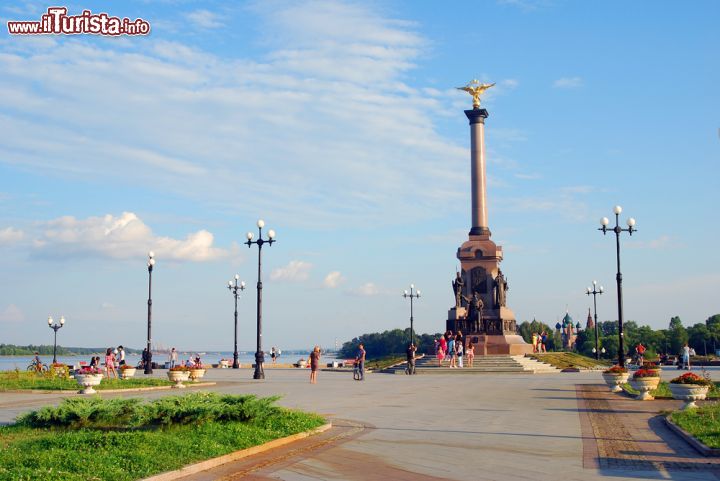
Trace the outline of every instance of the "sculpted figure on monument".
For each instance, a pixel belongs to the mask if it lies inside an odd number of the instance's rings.
[[[464,282],[460,273],[456,271],[456,279],[452,282],[453,290],[455,297],[455,307],[461,307],[462,303]]]
[[[456,88],[459,90],[462,90],[467,92],[472,96],[473,100],[473,108],[476,109],[480,107],[480,96],[488,89],[494,86],[495,83],[490,84],[486,83],[482,83],[475,79],[474,79],[465,86]]]
[[[496,307],[506,307],[506,292],[508,289],[508,285],[501,270],[498,270],[498,274],[494,281],[495,288],[496,290],[495,294]]]
[[[467,303],[469,308],[467,318],[467,322],[471,332],[478,333],[476,332],[481,332],[480,326],[482,319],[482,313],[484,304],[477,292],[473,292],[472,298],[462,296]]]

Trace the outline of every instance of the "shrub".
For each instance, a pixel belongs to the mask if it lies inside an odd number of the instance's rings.
[[[98,397],[65,399],[58,407],[46,407],[18,417],[18,423],[30,427],[97,428],[135,428],[159,426],[169,426],[175,424],[191,424],[215,421],[233,421],[261,423],[281,411],[280,407],[273,405],[279,397],[258,398],[252,395],[220,395],[216,393],[199,392],[181,396],[171,396],[145,402],[137,398],[103,400]]]

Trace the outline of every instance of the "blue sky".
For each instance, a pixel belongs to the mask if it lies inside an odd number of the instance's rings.
[[[591,301],[583,291],[596,278],[607,290],[597,301],[600,319],[616,319],[614,239],[595,230],[616,203],[637,220],[638,234],[621,239],[626,318],[660,328],[675,314],[690,325],[720,311],[716,293],[720,287],[717,221],[719,130],[718,3],[514,1],[475,2],[241,2],[68,2],[71,15],[85,9],[149,21],[153,30],[148,37],[109,38],[85,36],[0,37],[0,343],[51,343],[45,317],[65,315],[68,322],[59,335],[63,345],[143,345],[145,337],[147,281],[146,252],[155,250],[153,332],[155,341],[188,349],[231,349],[233,300],[224,285],[236,272],[250,285],[240,302],[240,347],[254,349],[257,250],[241,245],[259,217],[277,232],[277,243],[264,251],[264,343],[291,349],[345,341],[357,334],[408,325],[409,307],[400,294],[413,281],[423,292],[414,314],[420,332],[440,331],[453,300],[450,286],[457,264],[455,253],[469,231],[469,128],[462,110],[470,107],[470,97],[454,89],[474,78],[498,83],[486,96],[490,226],[494,240],[505,248],[503,270],[509,282],[508,303],[520,321],[536,318],[552,324],[568,310],[575,318],[584,318]],[[38,20],[47,3],[9,2],[0,7],[0,20]]]

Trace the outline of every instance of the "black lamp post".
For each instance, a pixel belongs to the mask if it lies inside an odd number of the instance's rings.
[[[618,363],[620,367],[625,367],[624,341],[623,330],[623,313],[622,290],[622,278],[620,262],[620,232],[628,232],[631,236],[637,229],[634,228],[636,221],[632,217],[627,220],[628,229],[621,228],[619,224],[619,216],[622,211],[622,207],[618,205],[614,207],[614,212],[616,220],[616,225],[613,229],[608,229],[609,220],[606,216],[601,219],[601,228],[599,228],[605,236],[607,231],[610,230],[616,234],[616,247],[617,269],[616,279],[617,283],[618,311],[619,348],[618,355]]]
[[[237,342],[238,326],[238,315],[237,304],[239,295],[239,291],[243,291],[246,285],[244,281],[238,283],[239,279],[239,275],[236,274],[234,278],[234,285],[232,280],[228,282],[228,288],[232,293],[234,297],[235,302],[234,321],[234,341],[233,364],[233,369],[239,369],[238,354]]]
[[[155,262],[154,254],[151,250],[148,255],[148,260],[147,265],[149,276],[148,303],[147,301],[148,308],[147,325],[147,336],[146,357],[144,365],[144,374],[153,374],[152,365],[151,338],[151,327],[152,305],[151,293],[152,279],[152,273]]]
[[[48,324],[50,328],[54,330],[54,337],[53,360],[54,365],[57,361],[56,357],[57,337],[57,331],[63,327],[65,322],[64,316],[61,316],[60,321],[59,319],[59,324],[53,324],[53,318],[49,316],[48,319]]]
[[[255,241],[252,240],[254,236],[252,232],[247,232],[247,244],[249,248],[256,243],[258,247],[258,271],[257,294],[257,347],[255,355],[255,369],[253,379],[264,379],[264,372],[263,368],[264,358],[264,354],[262,350],[262,292],[261,269],[261,252],[263,244],[267,243],[271,246],[273,242],[276,242],[275,238],[275,233],[273,229],[268,230],[268,240],[262,239],[262,229],[265,224],[263,220],[258,220],[257,224],[259,231],[258,239]]]
[[[600,286],[598,291],[597,285],[597,281],[593,281],[593,285],[592,289],[588,286],[585,294],[593,296],[594,306],[595,337],[595,349],[592,351],[596,354],[596,359],[599,360],[600,351],[599,350],[599,330],[597,312],[597,308],[596,297],[598,294],[602,294],[604,290],[602,286]]]
[[[413,288],[415,288],[414,284],[410,284],[410,291],[405,290],[403,296],[405,298],[410,298],[410,343],[414,343],[414,337],[413,316],[413,300],[420,297],[420,292],[418,289],[415,293]]]

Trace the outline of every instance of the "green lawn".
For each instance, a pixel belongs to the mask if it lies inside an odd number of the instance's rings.
[[[66,379],[48,374],[38,374],[30,372],[13,371],[0,372],[0,391],[27,389],[40,390],[78,390],[80,388],[75,379],[71,377]],[[165,379],[149,378],[139,377],[124,380],[112,379],[103,379],[100,385],[95,387],[96,390],[121,389],[126,389],[159,386],[169,386],[175,384]]]
[[[406,356],[402,355],[392,355],[373,359],[366,359],[365,365],[365,369],[368,370],[379,371],[393,365],[397,364],[406,360]]]
[[[672,412],[671,417],[672,421],[709,447],[712,448],[720,449],[720,403],[711,403],[696,409]]]
[[[38,480],[53,481],[109,480],[116,481],[135,480],[287,436],[318,427],[326,422],[320,416],[281,408],[273,405],[275,398],[258,399],[253,396],[222,396],[212,393],[194,393],[189,395],[168,397],[148,402],[136,399],[108,400],[81,398],[66,401],[56,408],[44,408],[24,417],[16,425],[0,427],[0,481]]]
[[[529,357],[549,364],[559,369],[574,367],[581,369],[587,369],[604,368],[610,365],[609,361],[603,360],[598,361],[592,358],[571,352],[548,352],[544,353],[530,354]]]

